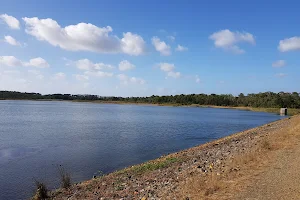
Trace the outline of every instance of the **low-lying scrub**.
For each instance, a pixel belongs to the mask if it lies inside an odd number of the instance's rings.
[[[36,190],[34,197],[33,196],[32,200],[45,200],[49,198],[48,194],[48,190],[45,184],[46,183],[44,183],[40,181],[35,180]]]
[[[71,186],[71,176],[69,172],[62,166],[59,166],[58,169],[60,177],[61,184],[61,188],[67,189],[68,188]]]

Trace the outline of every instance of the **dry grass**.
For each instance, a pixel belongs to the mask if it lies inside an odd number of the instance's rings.
[[[199,175],[197,176],[193,176],[187,179],[185,183],[180,191],[180,193],[176,195],[178,199],[187,199],[185,198],[194,199],[203,199],[208,198],[215,194],[224,188],[225,185],[220,176],[221,175],[218,175],[214,172],[210,172],[210,173],[207,177]]]
[[[225,165],[224,169],[221,173],[213,172],[209,172],[209,174],[202,176],[196,176],[192,175],[183,185],[180,192],[178,195],[179,199],[183,199],[187,197],[190,199],[231,199],[234,193],[238,193],[245,189],[251,182],[252,177],[260,174],[270,162],[272,162],[273,157],[276,153],[276,150],[285,148],[288,145],[293,132],[294,128],[291,128],[283,134],[281,130],[275,130],[273,135],[266,135],[259,140],[258,139],[258,144],[251,148],[251,150],[239,154],[225,161]]]
[[[266,150],[272,150],[273,148],[273,146],[267,138],[264,138],[261,143],[261,147]]]

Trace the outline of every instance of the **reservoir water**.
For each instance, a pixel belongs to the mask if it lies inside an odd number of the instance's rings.
[[[128,105],[81,103],[53,101],[0,101],[0,200],[26,199],[34,193],[34,179],[41,180],[51,188],[59,187],[58,165],[62,165],[71,173],[74,183],[92,178],[99,171],[106,173],[132,165],[156,158],[162,155],[188,148],[238,132],[274,121],[283,118],[275,114],[227,109],[180,107],[171,107]]]

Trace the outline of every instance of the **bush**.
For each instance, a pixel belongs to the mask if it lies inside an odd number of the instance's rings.
[[[36,192],[33,198],[33,200],[44,200],[49,198],[48,194],[48,190],[45,184],[39,181],[35,180],[36,190]]]
[[[58,168],[59,174],[60,175],[61,187],[65,189],[69,188],[71,185],[71,177],[70,173],[66,171],[64,167],[60,165]]]

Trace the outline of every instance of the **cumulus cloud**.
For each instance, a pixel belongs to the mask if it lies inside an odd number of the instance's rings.
[[[175,65],[174,64],[166,63],[162,63],[158,64],[159,68],[163,71],[168,72],[173,71],[175,69]]]
[[[128,32],[123,34],[123,38],[121,40],[121,48],[124,53],[131,55],[135,55],[135,56],[143,54],[145,52],[146,48],[145,42],[142,37],[136,34],[132,34],[131,32]]]
[[[109,77],[113,76],[113,73],[105,72],[102,70],[110,70],[115,68],[115,67],[109,64],[99,63],[94,63],[88,59],[83,59],[73,62],[78,69],[86,71],[84,73],[84,75],[75,75],[76,79],[79,80],[88,80],[89,76],[98,77]]]
[[[196,83],[200,83],[201,81],[201,80],[198,75],[195,76],[196,80],[195,79]]]
[[[29,62],[25,62],[24,65],[25,66],[31,66],[39,68],[45,68],[49,67],[49,63],[48,65],[47,61],[40,57],[36,58],[34,58],[29,60]]]
[[[122,84],[126,85],[130,83],[136,84],[140,84],[142,85],[146,83],[146,81],[144,79],[135,77],[128,77],[127,75],[123,74],[118,74],[117,77],[121,82]]]
[[[9,44],[15,46],[20,46],[21,45],[16,39],[11,36],[7,35],[8,36],[4,36],[4,41]]]
[[[245,32],[233,32],[227,29],[216,32],[209,36],[209,39],[213,40],[214,42],[215,47],[224,49],[225,50],[230,51],[237,54],[241,54],[245,52],[245,51],[238,46],[236,45],[239,43],[245,42],[246,43],[255,44],[255,40],[253,35],[249,33]]]
[[[79,81],[85,81],[89,80],[89,76],[85,75],[75,74],[74,77]]]
[[[284,60],[279,60],[277,61],[276,61],[272,63],[272,67],[278,68],[283,67],[287,64],[286,63]]]
[[[284,73],[278,73],[274,75],[277,77],[280,78],[286,77],[288,75]]]
[[[57,73],[52,77],[56,80],[64,80],[66,77],[65,73],[61,72]]]
[[[278,47],[279,51],[284,52],[300,50],[300,37],[290,37],[292,38],[288,38],[281,40],[280,39],[279,45]]]
[[[15,18],[15,17],[7,15],[8,14],[2,14],[1,16],[0,14],[0,19],[4,22],[12,29],[20,29],[20,24],[18,20],[18,19]]]
[[[23,66],[34,67],[41,68],[45,68],[49,67],[49,63],[48,65],[47,61],[40,57],[31,59],[27,62],[22,61],[13,56],[0,56],[0,65],[8,66],[10,67]]]
[[[119,65],[119,69],[120,71],[124,71],[131,70],[135,68],[135,65],[131,64],[129,61],[125,60],[124,60],[120,62]]]
[[[87,71],[83,73],[88,76],[101,77],[112,77],[113,75],[113,73],[106,72],[100,71]]]
[[[176,36],[170,36],[172,35],[166,37],[171,41],[174,42],[176,38],[174,37]]]
[[[145,42],[142,37],[136,34],[130,33],[132,32],[123,33],[123,38],[119,39],[116,35],[111,34],[113,30],[111,26],[103,27],[98,27],[92,24],[88,23],[81,23],[74,25],[70,25],[63,28],[54,20],[49,18],[45,19],[40,19],[36,17],[32,18],[23,17],[26,27],[26,32],[31,35],[35,37],[39,40],[47,42],[54,46],[57,46],[63,49],[71,51],[88,51],[102,53],[124,53],[137,56],[143,54],[145,51]]]
[[[178,51],[187,51],[188,49],[188,48],[180,45],[179,44],[175,50]]]
[[[108,64],[100,63],[94,63],[88,59],[83,59],[75,61],[75,64],[78,69],[83,70],[90,71],[94,71],[110,69],[114,69],[114,66]]]
[[[177,78],[181,77],[181,73],[179,72],[175,72],[171,71],[167,73],[167,75],[168,77]]]
[[[164,56],[168,56],[171,55],[171,47],[165,43],[166,42],[160,40],[159,38],[155,36],[155,37],[152,38],[152,43],[156,50],[156,51],[160,52],[160,54]]]
[[[12,67],[19,66],[23,66],[23,65],[22,61],[21,61],[13,56],[0,56],[0,65],[2,65]]]
[[[40,71],[36,70],[28,70],[28,73],[35,75],[36,78],[41,80],[44,79],[44,75],[42,75]]]
[[[175,65],[170,63],[159,63],[158,65],[161,71],[162,71],[166,72],[166,76],[168,76],[165,78],[170,77],[175,78],[179,78],[181,77],[181,73],[180,72],[176,72],[174,71],[175,69]]]

